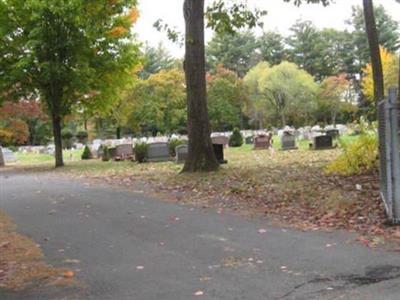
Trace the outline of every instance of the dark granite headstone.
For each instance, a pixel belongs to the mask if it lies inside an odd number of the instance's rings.
[[[281,150],[293,150],[298,149],[296,146],[296,139],[295,135],[289,132],[284,132],[281,138]]]
[[[249,136],[245,138],[245,143],[249,145],[250,145],[254,143],[254,137],[253,136]]]
[[[339,135],[339,130],[337,129],[331,129],[326,131],[326,135],[333,137],[331,138],[335,138],[339,137],[340,133]]]
[[[332,136],[326,135],[320,135],[322,136],[318,136],[314,137],[313,148],[315,150],[329,149],[333,148],[333,140]]]
[[[223,144],[213,144],[213,147],[214,151],[217,161],[221,164],[226,164],[227,162],[224,158],[224,148]]]

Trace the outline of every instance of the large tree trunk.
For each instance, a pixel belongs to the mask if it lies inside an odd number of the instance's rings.
[[[371,61],[372,69],[373,73],[374,89],[374,99],[376,107],[377,107],[378,102],[384,98],[384,82],[383,71],[380,53],[379,44],[379,40],[374,13],[374,8],[372,0],[363,0],[364,15],[366,27],[367,36],[369,44]]]
[[[55,147],[55,165],[56,167],[60,167],[64,166],[62,148],[61,126],[61,117],[57,114],[53,112],[52,115],[53,132]]]
[[[184,66],[186,79],[187,91],[188,121],[189,148],[188,157],[182,172],[210,171],[217,170],[219,166],[214,153],[210,135],[210,126],[208,117],[205,66],[204,24],[204,0],[185,0],[184,5],[184,13],[186,29],[186,50]]]
[[[121,139],[121,127],[119,126],[117,126],[116,131],[116,137],[117,139]]]

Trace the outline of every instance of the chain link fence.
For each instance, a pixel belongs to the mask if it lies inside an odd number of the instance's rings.
[[[396,224],[400,224],[400,157],[399,132],[400,108],[397,99],[397,89],[394,88],[389,90],[389,95],[387,99],[381,101],[378,106],[378,110],[379,128],[378,126],[379,142],[380,168],[380,184],[381,196],[384,202],[387,214],[390,221]]]

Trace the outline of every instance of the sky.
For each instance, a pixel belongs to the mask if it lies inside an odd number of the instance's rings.
[[[335,3],[326,8],[321,5],[311,4],[300,7],[296,7],[291,3],[286,3],[281,0],[248,0],[249,5],[269,12],[263,19],[265,30],[278,31],[284,35],[288,34],[290,27],[299,19],[312,21],[317,27],[322,28],[331,27],[329,28],[343,29],[346,27],[345,20],[349,19],[351,15],[351,7],[354,5],[362,5],[362,0],[335,0]],[[165,33],[158,32],[153,26],[154,22],[160,19],[171,27],[175,27],[180,32],[184,33],[184,22],[182,9],[183,5],[183,0],[139,0],[140,19],[135,27],[135,31],[142,42],[146,42],[152,46],[157,46],[161,41],[172,55],[178,57],[183,56],[184,50],[167,39]],[[396,20],[400,22],[400,5],[393,0],[374,0],[375,5],[383,5],[392,17]],[[209,40],[212,36],[212,31],[206,31],[206,39]],[[212,0],[206,1],[206,3]]]

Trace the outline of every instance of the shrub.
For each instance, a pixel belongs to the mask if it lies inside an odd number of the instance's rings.
[[[76,137],[80,143],[84,143],[82,144],[86,143],[88,136],[88,135],[87,131],[79,131],[76,135]]]
[[[110,160],[110,156],[109,149],[107,146],[103,145],[100,146],[103,152],[102,153],[102,161],[106,162]]]
[[[343,153],[334,161],[327,166],[326,171],[329,174],[336,174],[346,176],[348,176],[366,173],[376,170],[379,162],[378,157],[378,135],[374,132],[363,132],[355,141],[347,143],[340,141],[340,143],[343,149]]]
[[[175,152],[175,148],[180,145],[186,144],[186,142],[182,140],[174,138],[170,140],[168,145],[169,149],[169,153],[171,157],[175,157],[176,153]]]
[[[145,162],[147,158],[147,154],[148,146],[145,142],[136,144],[134,149],[135,155],[136,160],[140,163],[141,163]]]
[[[66,128],[62,130],[61,135],[63,143],[64,148],[69,149],[71,149],[72,148],[73,140],[74,135],[70,129]]]
[[[84,160],[89,160],[93,158],[93,156],[89,147],[87,146],[85,146],[84,150],[81,156],[81,159]]]
[[[233,132],[229,139],[229,146],[232,147],[241,147],[243,144],[243,136],[241,134],[239,129],[237,128],[236,127],[233,131]]]

